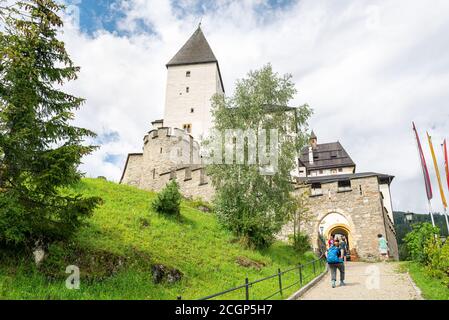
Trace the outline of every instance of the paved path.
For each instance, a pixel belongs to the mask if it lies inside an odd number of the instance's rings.
[[[414,300],[421,299],[410,279],[406,273],[399,273],[397,270],[398,266],[397,263],[378,263],[348,262],[346,265],[346,286],[339,287],[339,273],[337,270],[337,287],[332,289],[331,285],[330,272],[320,281],[300,298],[302,300]]]

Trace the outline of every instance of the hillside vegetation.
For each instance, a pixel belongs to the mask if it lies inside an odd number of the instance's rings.
[[[183,201],[180,219],[166,217],[151,211],[151,201],[156,197],[154,193],[97,179],[84,179],[74,190],[88,196],[100,196],[104,201],[70,243],[56,243],[49,248],[50,254],[43,264],[37,269],[28,254],[5,248],[0,251],[0,297],[8,299],[176,299],[179,295],[184,299],[197,299],[242,284],[247,275],[250,281],[276,273],[279,267],[283,270],[315,258],[311,253],[302,258],[288,245],[277,242],[265,251],[246,249],[226,230],[219,225],[214,215],[197,210],[193,202]],[[278,279],[274,278],[251,287],[251,299],[262,299],[278,290]],[[182,275],[181,280],[170,284],[165,278],[158,284],[153,279],[155,265],[163,265],[166,269],[179,271]],[[80,267],[81,283],[79,290],[70,290],[65,287],[66,269],[70,264]],[[285,275],[283,280],[286,286],[298,280],[298,274],[292,272]],[[224,295],[222,299],[244,299],[244,290]],[[305,279],[310,280],[313,276],[310,267],[306,272]],[[295,286],[284,292],[284,297],[296,290]]]

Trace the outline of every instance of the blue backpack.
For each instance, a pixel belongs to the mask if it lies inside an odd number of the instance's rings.
[[[340,257],[339,259],[340,251],[341,249],[337,247],[333,246],[329,248],[327,252],[327,262],[330,264],[336,264],[341,262]]]

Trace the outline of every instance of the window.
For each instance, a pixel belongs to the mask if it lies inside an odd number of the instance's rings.
[[[341,180],[343,181],[338,181],[338,192],[343,192],[350,191],[352,190],[351,185],[351,181],[349,180]]]
[[[362,187],[363,186],[359,185],[359,189],[360,195],[363,195],[363,192]]]
[[[311,188],[311,196],[318,196],[323,195],[321,183],[312,183]]]
[[[185,124],[184,123],[183,128],[186,132],[191,133],[192,125],[190,124]]]
[[[155,175],[156,171],[154,168],[152,171],[153,179],[155,179]]]
[[[343,170],[344,169],[340,168],[339,167],[338,172],[342,173],[340,172],[343,172]]]
[[[191,76],[191,72],[189,71],[186,72],[186,77],[190,77]]]
[[[163,148],[161,146],[160,151],[161,155],[163,152]]]
[[[319,173],[322,174],[323,174],[323,170],[319,170]]]
[[[190,113],[194,113],[195,109],[193,108],[191,108],[190,111]]]
[[[189,93],[190,88],[188,87],[186,87],[186,93]]]

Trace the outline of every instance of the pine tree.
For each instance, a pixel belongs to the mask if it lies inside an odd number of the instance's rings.
[[[20,0],[10,7],[0,6],[0,193],[0,242],[33,245],[38,240],[47,243],[53,240],[69,238],[73,233],[100,202],[99,198],[84,198],[80,195],[69,192],[67,187],[79,181],[82,175],[77,169],[82,157],[92,152],[96,147],[83,145],[84,138],[96,136],[91,131],[71,125],[75,111],[83,104],[84,100],[61,91],[61,86],[67,82],[76,79],[80,68],[75,66],[66,51],[64,43],[56,38],[64,24],[58,14],[63,7],[52,0]]]

